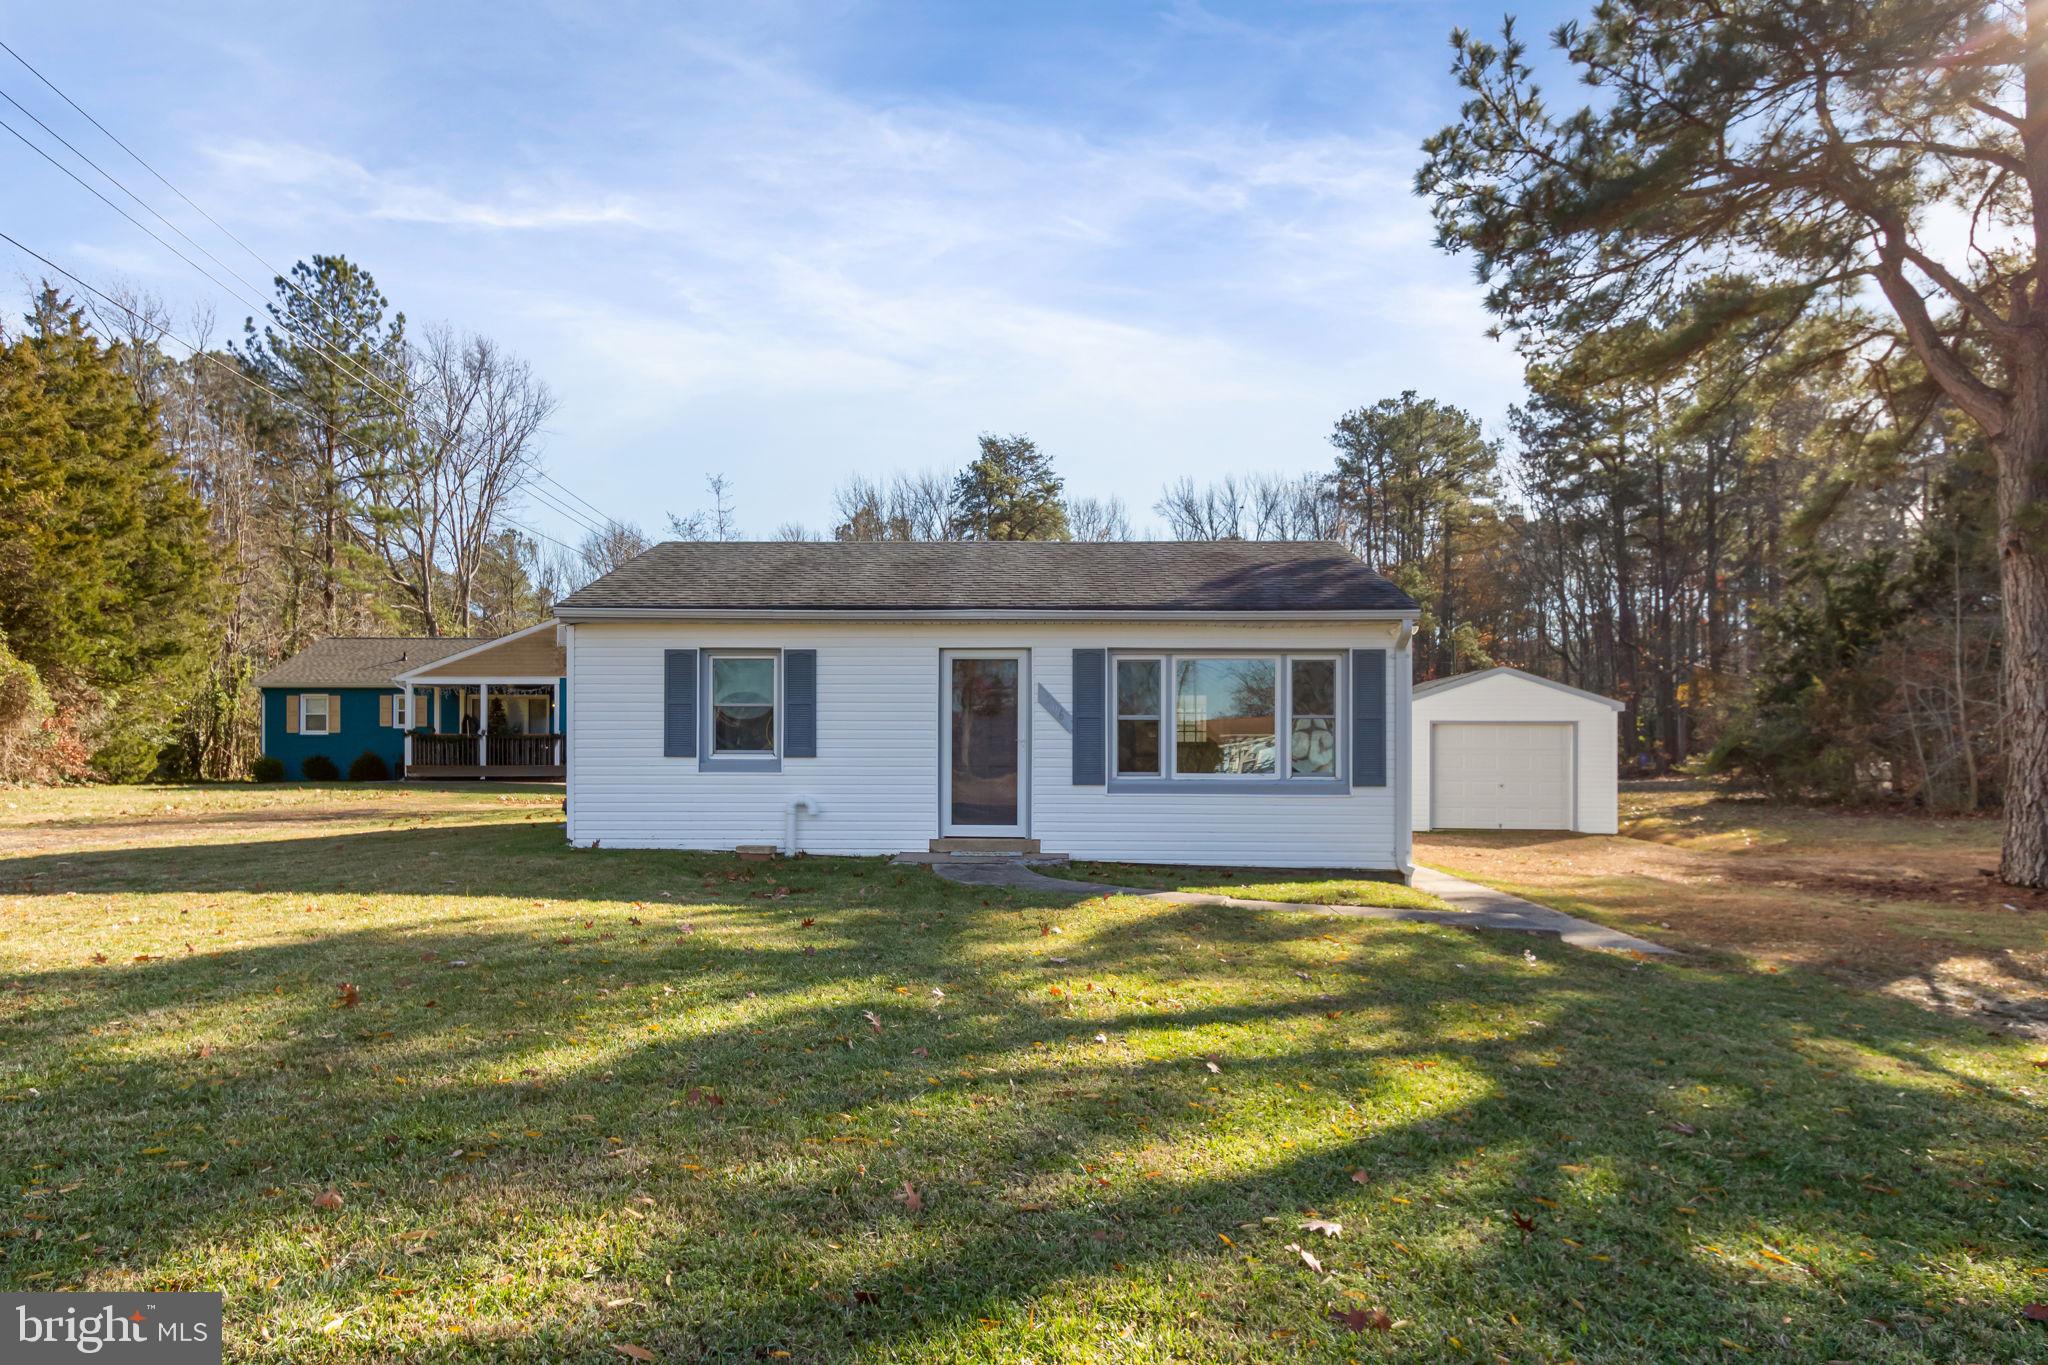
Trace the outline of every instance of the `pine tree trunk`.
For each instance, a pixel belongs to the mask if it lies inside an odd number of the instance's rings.
[[[2004,746],[2006,752],[2005,833],[2000,875],[2007,883],[2048,888],[2048,357],[2036,353],[2018,364],[2010,421],[1993,443],[1998,462],[1998,521],[2004,636],[2003,668],[2006,699]]]

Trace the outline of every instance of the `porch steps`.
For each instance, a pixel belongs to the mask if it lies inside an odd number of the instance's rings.
[[[963,837],[942,837],[929,840],[928,851],[935,854],[980,855],[1002,855],[1007,856],[1034,855],[1041,852],[1040,840],[1027,838]]]
[[[942,867],[951,866],[1021,863],[1028,866],[1065,865],[1070,862],[1070,855],[1061,853],[989,852],[932,852],[906,851],[896,855],[891,861],[894,865]]]

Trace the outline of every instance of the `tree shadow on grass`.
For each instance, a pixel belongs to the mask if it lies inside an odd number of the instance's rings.
[[[257,1354],[260,1329],[295,1357],[600,1359],[628,1340],[675,1359],[1244,1357],[1481,1351],[1600,1360],[1719,1358],[1724,1339],[1778,1359],[2027,1359],[2040,1340],[1985,1284],[2037,1262],[2039,1108],[1984,1079],[1997,1045],[1923,1014],[1792,978],[1643,965],[1494,938],[1320,916],[1098,901],[1054,907],[863,862],[772,865],[789,898],[754,901],[766,871],[703,855],[571,852],[520,829],[459,832],[460,856],[435,830],[182,851],[172,888],[159,852],[73,855],[5,913],[72,913],[66,891],[289,892],[266,941],[212,953],[8,969],[4,1135],[11,1188],[2,1276],[15,1285],[169,1283],[225,1289],[236,1356]],[[1399,1332],[1353,1337],[1324,1316],[1366,1301],[1409,1321]],[[346,902],[388,888],[422,897],[354,925]],[[1334,1241],[1300,1229],[1309,1210],[1347,1225]],[[322,1214],[309,1201],[332,1185],[347,1206]]]

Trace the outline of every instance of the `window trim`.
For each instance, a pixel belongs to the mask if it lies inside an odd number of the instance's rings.
[[[699,647],[698,652],[698,772],[776,773],[782,770],[783,755],[785,702],[783,652],[781,648],[753,646]],[[773,662],[774,718],[773,749],[760,751],[715,751],[716,709],[712,687],[715,660],[737,658],[765,659]]]
[[[1283,647],[1274,649],[1160,648],[1109,651],[1110,695],[1105,740],[1109,749],[1106,790],[1112,793],[1192,794],[1197,793],[1251,793],[1294,796],[1350,794],[1349,735],[1354,720],[1348,690],[1349,653],[1343,648],[1327,647],[1295,650]],[[1181,661],[1206,658],[1265,659],[1277,661],[1275,709],[1275,771],[1269,774],[1179,773],[1177,747],[1178,666]],[[1117,663],[1124,659],[1158,659],[1161,663],[1161,772],[1157,774],[1122,774],[1115,769],[1117,700],[1114,694]],[[1330,775],[1296,775],[1291,771],[1292,669],[1296,660],[1332,661],[1336,670],[1336,722],[1337,748],[1335,769]]]
[[[329,693],[300,693],[299,698],[299,730],[302,735],[329,736],[337,733]],[[321,728],[317,730],[310,728],[306,702],[314,698],[320,699]]]
[[[1163,653],[1134,653],[1122,654],[1112,652],[1109,661],[1109,682],[1108,771],[1112,781],[1120,777],[1156,781],[1165,779],[1171,772],[1172,725],[1168,705],[1171,692],[1169,679],[1170,657]],[[1152,719],[1159,724],[1159,766],[1157,771],[1124,773],[1120,766],[1119,723],[1126,718],[1134,720]],[[1149,716],[1133,713],[1128,716],[1120,710],[1119,665],[1128,662],[1152,662],[1159,667],[1158,695],[1160,708]]]

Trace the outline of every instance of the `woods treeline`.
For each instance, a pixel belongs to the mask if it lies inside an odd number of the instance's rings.
[[[1150,509],[1159,532],[1179,538],[1340,540],[1422,604],[1415,648],[1419,678],[1507,663],[1622,699],[1622,766],[1643,773],[1702,763],[1786,793],[1979,810],[2002,798],[1999,598],[1992,470],[1984,439],[1930,393],[1904,424],[1844,351],[1834,365],[1784,363],[1832,341],[1812,329],[1727,343],[1647,380],[1589,380],[1586,367],[1530,366],[1530,398],[1497,436],[1464,410],[1408,392],[1335,416],[1320,466],[1167,483]],[[0,770],[11,779],[241,776],[256,753],[255,675],[311,640],[329,634],[497,634],[541,619],[551,601],[637,553],[654,539],[638,525],[587,515],[574,545],[548,541],[516,521],[536,479],[552,395],[527,366],[492,343],[442,326],[412,331],[357,265],[318,256],[278,284],[272,315],[223,345],[201,336],[180,360],[162,344],[175,325],[156,301],[123,296],[88,308],[46,289],[0,352],[0,441],[6,550],[0,553]],[[781,538],[1122,540],[1145,534],[1121,500],[1070,493],[1051,456],[1026,435],[986,435],[958,469],[849,476],[829,528],[778,527]],[[740,539],[740,518],[724,478],[710,476],[702,509],[666,517],[668,537]]]
[[[539,620],[567,573],[567,560],[510,520],[539,469],[539,441],[554,400],[527,365],[486,339],[435,326],[412,335],[368,274],[343,258],[316,256],[279,280],[266,318],[248,320],[239,338],[215,339],[208,318],[178,321],[160,301],[130,292],[71,296],[45,285],[17,328],[0,328],[0,780],[239,778],[257,754],[257,673],[317,637],[334,634],[492,634]]]
[[[1734,347],[1677,367],[1653,383],[1601,384],[1534,366],[1530,401],[1512,411],[1506,439],[1489,435],[1470,413],[1408,392],[1336,417],[1323,467],[1169,482],[1151,509],[1174,538],[1338,540],[1405,588],[1422,606],[1415,647],[1418,680],[1506,663],[1623,700],[1620,764],[1646,775],[1689,764],[1735,774],[1776,793],[1834,800],[1902,800],[1941,810],[1984,810],[2002,799],[1999,598],[1992,473],[1982,438],[1933,401],[1904,426],[1892,425],[1852,364],[1787,371]],[[1000,524],[1062,539],[1132,539],[1138,534],[1121,502],[1070,497],[1047,457],[1026,437],[985,437],[978,458],[964,469],[853,476],[839,488],[836,539],[973,539],[992,530],[964,513],[961,490],[993,484],[1028,506]],[[1778,343],[1796,350],[1819,339],[1794,335]]]

